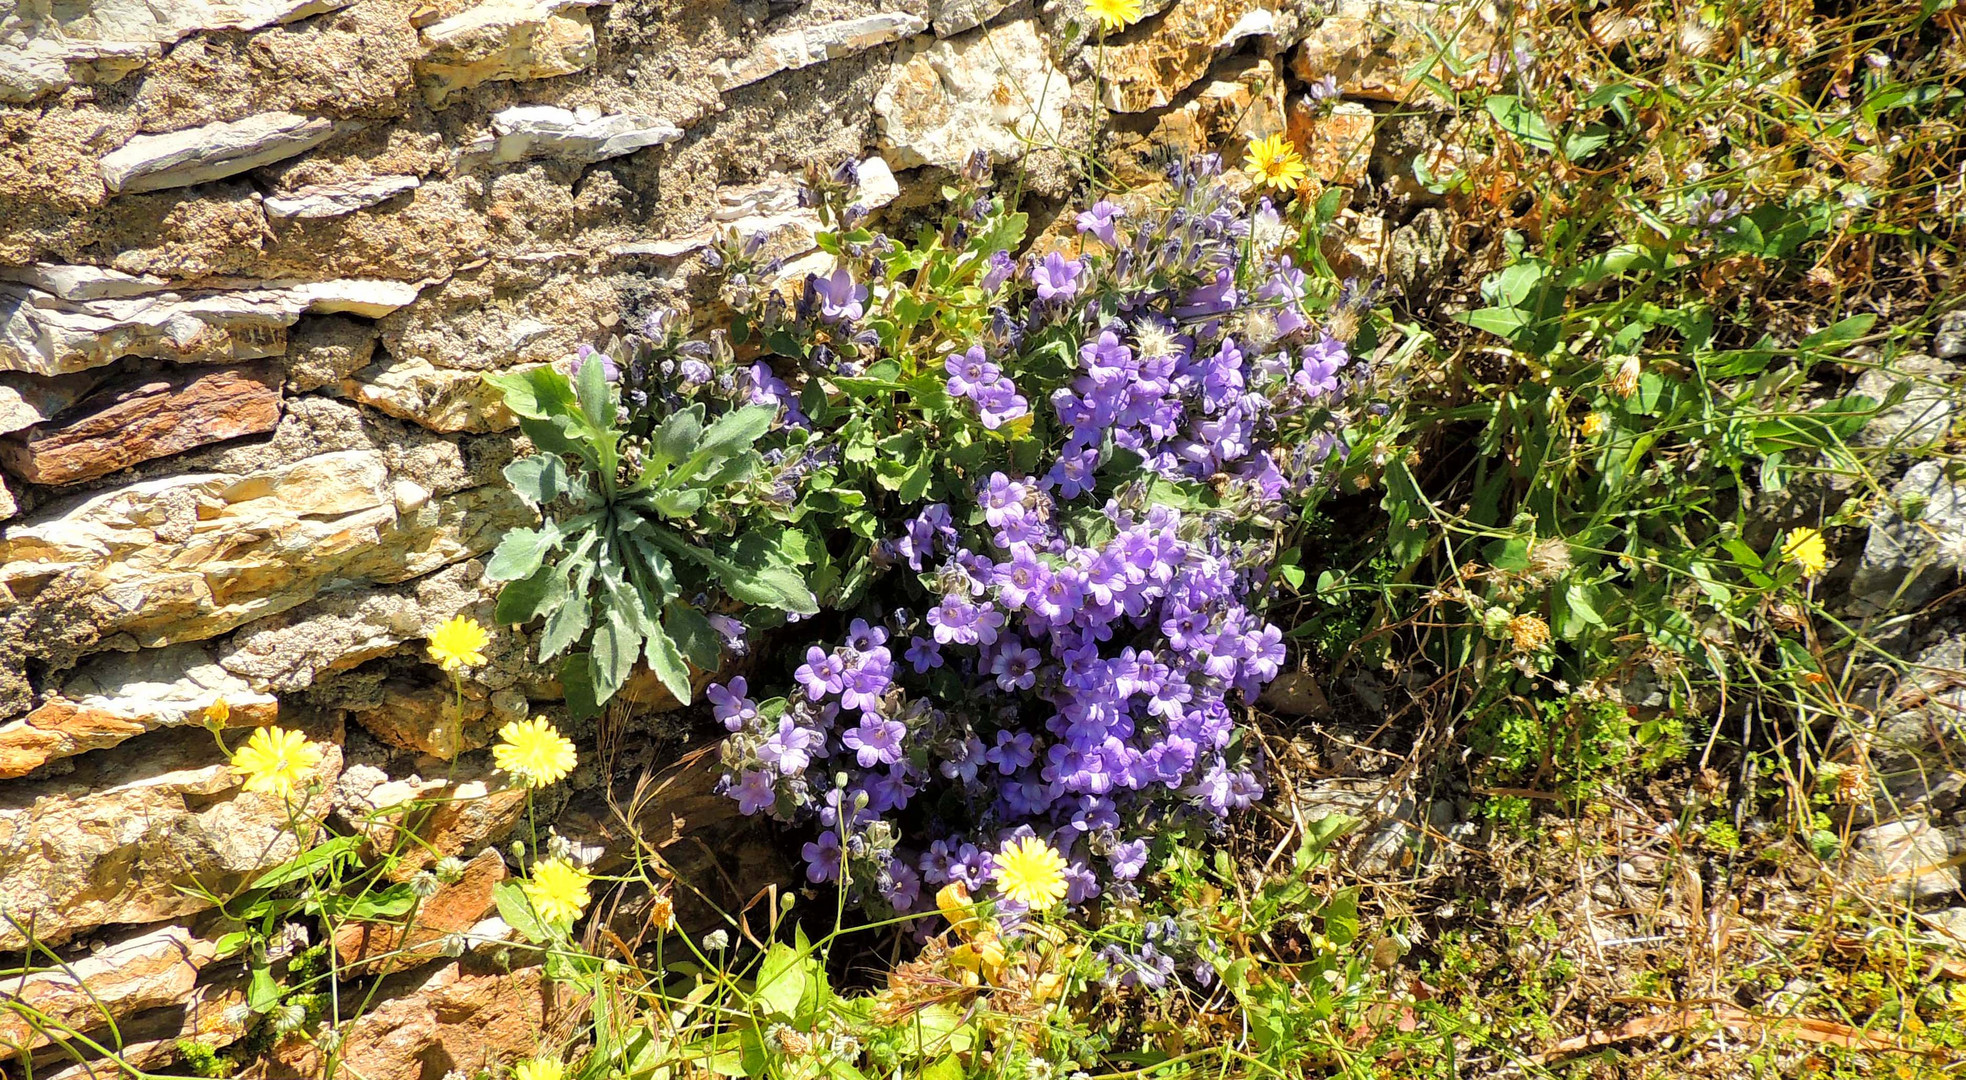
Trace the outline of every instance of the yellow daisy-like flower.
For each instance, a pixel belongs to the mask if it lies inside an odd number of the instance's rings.
[[[995,857],[994,877],[1003,896],[1023,904],[1033,911],[1049,908],[1064,898],[1068,887],[1063,873],[1067,864],[1064,858],[1049,845],[1033,836],[1007,842]]]
[[[564,860],[556,858],[543,861],[534,866],[532,877],[522,884],[522,890],[541,918],[550,923],[569,924],[580,916],[589,901],[588,887],[593,877]]]
[[[520,779],[528,787],[537,788],[552,784],[566,777],[576,765],[577,757],[574,744],[566,738],[547,720],[536,718],[509,722],[500,729],[498,743],[492,748],[496,768]]]
[[[563,1080],[565,1069],[563,1063],[555,1058],[541,1056],[521,1061],[513,1065],[513,1080]]]
[[[1525,652],[1537,651],[1549,644],[1551,640],[1551,631],[1547,623],[1539,617],[1529,614],[1517,614],[1508,621],[1507,628],[1515,648]]]
[[[1281,134],[1274,134],[1262,139],[1252,141],[1245,156],[1244,169],[1258,185],[1276,189],[1295,188],[1307,175],[1304,163],[1297,151]]]
[[[1811,527],[1803,527],[1791,531],[1781,550],[1781,558],[1801,569],[1804,575],[1812,577],[1823,572],[1827,564],[1827,555],[1825,539],[1820,531]]]
[[[456,616],[435,628],[429,635],[429,650],[432,657],[447,671],[455,672],[463,667],[483,665],[487,660],[482,651],[491,640],[488,631],[474,620],[463,616]]]
[[[230,706],[222,697],[216,699],[204,709],[202,715],[206,726],[213,728],[223,728],[230,719]]]
[[[1585,416],[1580,425],[1581,434],[1588,438],[1594,438],[1603,432],[1607,426],[1607,422],[1603,413],[1593,412]]]
[[[1088,14],[1098,19],[1102,27],[1108,31],[1124,28],[1139,21],[1143,14],[1143,0],[1087,0],[1086,9]]]
[[[244,790],[269,794],[284,798],[314,769],[321,759],[321,752],[309,743],[302,733],[275,727],[258,728],[232,756],[230,765],[246,774]]]

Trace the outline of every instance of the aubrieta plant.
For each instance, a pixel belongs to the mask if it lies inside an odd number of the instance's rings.
[[[1073,240],[1016,257],[1026,220],[984,192],[984,168],[945,193],[958,211],[907,246],[855,226],[856,209],[835,206],[850,174],[813,190],[841,228],[821,240],[839,261],[790,300],[750,284],[763,269],[743,250],[726,251],[736,344],[759,341],[765,351],[732,386],[749,400],[780,405],[786,432],[776,493],[791,521],[841,520],[852,550],[816,556],[815,591],[849,623],[843,640],[796,649],[783,696],[758,695],[742,676],[709,689],[726,739],[727,792],[743,810],[815,831],[804,850],[809,880],[844,884],[848,901],[898,913],[932,910],[931,893],[950,882],[985,889],[1002,846],[1036,837],[1065,855],[1069,904],[1134,890],[1156,837],[1214,825],[1261,794],[1262,760],[1236,715],[1286,661],[1281,632],[1258,615],[1281,522],[1301,512],[1340,445],[1349,347],[1313,322],[1299,233],[1267,199],[1245,205],[1210,158],[1175,168],[1161,200],[1098,201],[1078,216]]]

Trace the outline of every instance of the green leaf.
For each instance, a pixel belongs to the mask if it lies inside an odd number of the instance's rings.
[[[283,994],[268,965],[255,965],[252,969],[249,983],[247,1007],[255,1013],[264,1014],[278,1004]]]
[[[628,678],[642,650],[642,635],[636,627],[631,613],[616,595],[601,598],[603,621],[595,627],[591,642],[591,674],[596,705],[605,704]]]
[[[590,353],[580,367],[576,386],[577,396],[581,412],[593,430],[602,431],[612,428],[615,421],[615,409],[601,353]]]
[[[1491,95],[1484,102],[1484,108],[1509,135],[1525,145],[1548,152],[1555,152],[1557,144],[1545,120],[1515,95]]]
[[[675,463],[683,460],[696,450],[702,434],[703,405],[696,404],[687,409],[672,413],[652,435],[649,454],[649,468],[654,475],[662,475]]]
[[[807,950],[776,941],[769,949],[760,967],[754,999],[767,1015],[804,1028],[817,1021],[832,996],[822,963]]]
[[[600,714],[601,699],[597,697],[594,686],[589,653],[574,653],[568,655],[561,665],[560,679],[570,715],[576,720],[592,718]]]
[[[507,531],[501,539],[485,567],[485,576],[492,581],[514,582],[531,577],[540,570],[548,553],[557,548],[562,538],[557,524],[549,521],[537,529],[518,528]]]
[[[688,667],[674,640],[660,626],[653,626],[647,636],[646,654],[650,667],[665,688],[682,704],[687,705],[693,700]]]
[[[273,889],[306,878],[315,873],[329,871],[331,867],[353,861],[363,841],[359,836],[339,836],[327,840],[283,863],[266,871],[249,886],[249,890]]]
[[[1829,352],[1838,350],[1862,338],[1876,322],[1877,316],[1872,313],[1864,313],[1845,318],[1829,327],[1806,336],[1799,344],[1800,349]]]
[[[520,883],[511,879],[494,886],[493,897],[500,917],[530,943],[537,944],[549,941],[552,935],[535,912]]]
[[[525,370],[486,375],[485,381],[500,390],[507,408],[521,418],[544,420],[571,416],[576,408],[575,395],[572,386],[566,377],[548,364]]]
[[[552,612],[569,599],[564,568],[544,566],[526,579],[508,582],[499,591],[494,611],[494,623],[503,626],[523,625],[544,612]]]
[[[687,659],[701,670],[714,671],[722,659],[722,638],[703,614],[687,604],[676,603],[668,606],[664,618],[664,628]]]
[[[574,596],[568,592],[569,601],[553,609],[548,613],[539,642],[539,654],[542,661],[557,656],[576,643],[590,626],[590,602],[582,597]]]
[[[712,463],[747,449],[769,430],[777,414],[776,409],[765,406],[747,406],[725,414],[703,431],[694,453],[671,476],[670,483],[678,483],[692,479]]]
[[[569,474],[564,461],[559,455],[541,453],[518,459],[508,464],[503,471],[503,475],[514,490],[530,506],[536,509],[561,497],[579,498],[585,495],[584,487]]]

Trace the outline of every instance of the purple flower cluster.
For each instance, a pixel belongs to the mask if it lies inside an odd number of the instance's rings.
[[[1180,812],[1217,820],[1254,800],[1262,787],[1236,742],[1231,696],[1253,697],[1277,673],[1285,655],[1281,634],[1243,604],[1255,581],[1250,554],[1222,541],[1208,518],[1153,504],[1132,512],[1116,501],[1082,518],[1087,534],[1074,539],[1059,524],[1064,511],[1043,483],[994,473],[979,496],[988,542],[961,548],[947,507],[930,506],[893,545],[913,565],[927,566],[935,603],[919,616],[896,616],[894,641],[908,635],[900,664],[890,650],[888,630],[856,620],[840,647],[808,649],[789,702],[768,716],[738,679],[710,691],[719,715],[735,734],[726,744],[732,794],[744,812],[815,818],[826,831],[806,852],[811,881],[834,880],[842,852],[866,860],[887,904],[904,912],[920,901],[920,886],[985,879],[991,850],[1018,829],[1034,830],[1070,859],[1068,902],[1080,903],[1141,873],[1154,823]],[[952,788],[972,821],[961,835],[904,836],[888,823],[938,777]],[[930,674],[953,676],[963,692],[931,696]]]
[[[1347,345],[1314,325],[1305,274],[1287,254],[1281,217],[1267,201],[1247,208],[1218,181],[1219,161],[1174,170],[1174,205],[1147,211],[1102,200],[1076,217],[1085,253],[1051,252],[1022,264],[1001,250],[976,260],[989,312],[977,333],[941,358],[948,398],[993,431],[1032,414],[1031,401],[1051,406],[1032,432],[1046,441],[1028,473],[991,441],[971,492],[893,515],[901,527],[875,546],[879,620],[853,619],[841,641],[802,647],[783,697],[754,696],[742,677],[711,689],[709,697],[730,734],[723,747],[728,793],[742,810],[813,829],[803,851],[809,881],[847,881],[854,897],[902,912],[930,910],[933,891],[950,881],[986,888],[995,851],[1015,836],[1038,836],[1067,857],[1068,903],[1135,892],[1155,838],[1171,828],[1212,827],[1261,796],[1261,758],[1237,729],[1236,710],[1278,674],[1286,656],[1281,632],[1259,615],[1269,549],[1250,525],[1316,481],[1328,456],[1343,452],[1332,425],[1353,366]],[[808,283],[808,316],[844,324],[881,314],[846,268]],[[1170,942],[1151,942],[1114,969],[1142,983],[1166,978]],[[797,424],[795,394],[759,364],[742,392],[784,405]],[[823,429],[808,429],[803,462],[839,450]],[[833,347],[871,359],[859,340],[832,335]],[[812,371],[833,362],[814,349]]]
[[[1006,423],[1030,414],[1028,402],[1017,391],[1014,382],[1003,374],[999,366],[988,359],[986,350],[980,344],[960,353],[952,353],[943,361],[948,378],[945,389],[952,398],[967,399],[977,407],[981,421],[987,429],[995,430]]]

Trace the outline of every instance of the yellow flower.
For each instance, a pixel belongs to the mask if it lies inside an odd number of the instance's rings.
[[[483,650],[490,640],[489,632],[474,620],[463,616],[456,616],[435,628],[429,635],[429,648],[431,656],[447,671],[455,672],[463,667],[483,665],[486,661]]]
[[[230,719],[230,710],[229,705],[222,697],[216,699],[203,710],[203,718],[206,726],[213,728],[223,728]]]
[[[534,867],[532,877],[523,883],[522,889],[540,917],[548,923],[570,923],[579,917],[589,901],[588,887],[593,877],[562,859],[543,860]]]
[[[1508,621],[1507,628],[1514,645],[1518,650],[1526,652],[1536,651],[1548,645],[1552,639],[1549,625],[1539,617],[1529,614],[1518,614]]]
[[[513,1066],[513,1080],[563,1080],[565,1072],[563,1063],[555,1058],[541,1056],[521,1061]]]
[[[1781,550],[1782,559],[1800,568],[1805,576],[1814,576],[1823,572],[1827,564],[1826,544],[1821,531],[1810,527],[1803,527],[1791,531]]]
[[[544,718],[509,722],[499,731],[500,739],[493,749],[494,761],[497,768],[518,778],[527,786],[534,788],[550,785],[566,777],[573,770],[577,759],[574,745]]]
[[[1006,843],[996,856],[994,876],[1002,895],[1023,904],[1034,911],[1049,908],[1064,898],[1067,888],[1064,873],[1066,862],[1060,854],[1047,844],[1033,837],[1027,837]]]
[[[1586,415],[1582,421],[1580,427],[1581,433],[1588,438],[1593,438],[1602,433],[1607,425],[1605,415],[1599,412],[1593,412]]]
[[[247,774],[244,787],[248,791],[265,793],[284,798],[314,769],[321,759],[321,752],[310,744],[301,732],[285,730],[276,726],[255,730],[246,743],[233,754],[230,765]]]
[[[1243,168],[1257,184],[1278,190],[1294,187],[1306,177],[1306,170],[1302,159],[1294,147],[1280,134],[1274,134],[1263,139],[1252,141],[1248,149]]]
[[[965,885],[959,881],[952,881],[939,890],[935,897],[938,910],[950,924],[952,930],[958,937],[967,938],[983,927],[983,920],[973,910],[973,901]]]
[[[1143,12],[1143,0],[1087,0],[1086,8],[1087,13],[1098,19],[1103,29],[1110,31],[1132,25],[1141,19]]]

